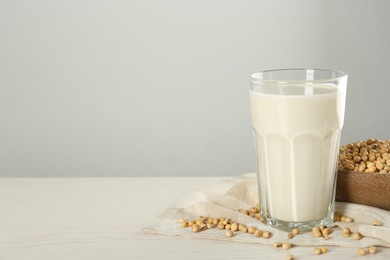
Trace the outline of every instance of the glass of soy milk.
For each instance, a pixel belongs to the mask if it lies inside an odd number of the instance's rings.
[[[281,69],[258,72],[251,75],[250,98],[252,121],[252,126],[256,144],[258,181],[261,214],[269,226],[284,230],[290,230],[294,228],[306,230],[318,225],[329,225],[333,223],[337,170],[338,149],[341,131],[343,125],[347,84],[347,75],[343,72],[321,69]]]

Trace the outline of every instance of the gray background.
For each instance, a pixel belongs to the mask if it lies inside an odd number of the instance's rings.
[[[249,75],[258,70],[293,67],[318,67],[342,70],[349,74],[346,114],[342,144],[371,137],[390,139],[390,87],[388,83],[390,63],[390,1],[312,1],[257,1],[174,0],[158,1],[58,1],[40,0],[30,1],[0,0],[0,176],[191,176],[236,175],[255,170],[255,157],[250,122],[248,91]]]

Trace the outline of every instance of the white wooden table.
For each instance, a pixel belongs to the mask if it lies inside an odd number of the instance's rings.
[[[22,178],[0,178],[0,260],[16,259],[132,259],[284,259],[289,254],[293,254],[299,259],[354,259],[358,257],[356,249],[350,248],[330,247],[326,255],[314,256],[310,247],[296,247],[289,250],[278,249],[268,246],[204,240],[145,234],[141,232],[141,227],[146,226],[170,204],[185,194],[223,178],[210,177],[184,178],[38,178],[34,179]],[[364,256],[368,259],[390,259],[390,248],[380,248],[378,254]]]

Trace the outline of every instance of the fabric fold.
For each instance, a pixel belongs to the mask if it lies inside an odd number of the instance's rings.
[[[169,235],[207,239],[239,242],[246,243],[271,244],[275,242],[283,242],[287,241],[295,245],[308,246],[314,246],[327,245],[332,246],[355,247],[381,246],[390,247],[390,211],[362,205],[340,202],[336,202],[336,210],[345,215],[353,218],[354,222],[349,223],[345,222],[335,222],[333,226],[333,231],[329,236],[329,240],[313,237],[311,232],[302,233],[291,239],[287,239],[287,232],[281,231],[267,226],[263,223],[256,219],[238,212],[240,208],[247,209],[254,206],[258,201],[258,196],[256,174],[250,173],[236,177],[228,178],[220,182],[211,185],[201,190],[195,191],[182,198],[174,203],[157,218],[154,223],[142,229],[147,233]],[[271,238],[260,238],[248,233],[238,232],[231,238],[225,237],[225,232],[216,228],[210,229],[196,233],[192,232],[191,228],[182,228],[177,221],[180,218],[189,220],[199,218],[199,216],[212,217],[221,217],[228,218],[248,226],[253,226],[264,231],[270,231],[272,234]],[[341,228],[348,227],[353,231],[359,231],[364,237],[360,240],[353,240],[352,237],[343,237]],[[384,226],[373,226],[372,223],[375,219],[382,222]]]

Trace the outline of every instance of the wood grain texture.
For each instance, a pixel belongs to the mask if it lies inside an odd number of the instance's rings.
[[[224,178],[207,177],[191,178],[38,178],[0,179],[0,260],[8,259],[122,259],[285,259],[287,254],[292,254],[301,259],[310,259],[314,257],[311,247],[296,247],[289,250],[276,249],[269,246],[205,240],[145,234],[141,232],[141,227],[146,226],[171,203],[192,191]],[[329,252],[320,259],[354,259],[358,257],[356,248],[329,247]],[[378,254],[369,256],[370,259],[390,259],[390,248],[380,248]]]

